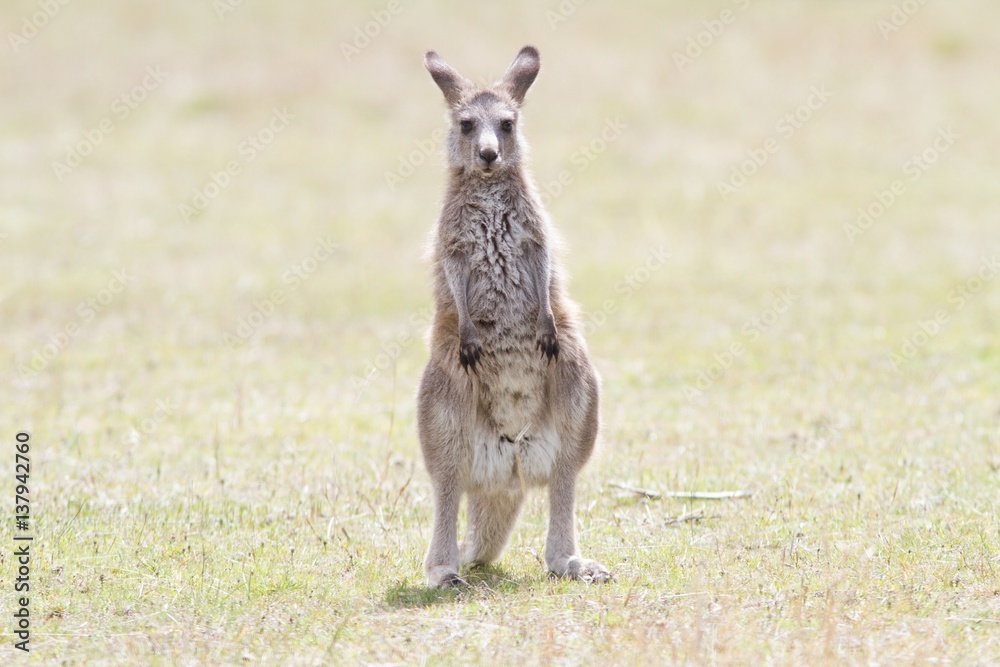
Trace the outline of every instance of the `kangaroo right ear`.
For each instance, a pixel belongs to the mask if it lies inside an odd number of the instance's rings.
[[[534,47],[529,45],[522,48],[513,61],[499,83],[507,88],[514,100],[520,105],[523,101],[528,90],[534,81],[540,69],[540,58],[538,50]]]
[[[427,51],[424,58],[425,66],[440,89],[449,105],[454,106],[460,100],[462,92],[466,84],[465,79],[455,69],[450,66],[434,51]]]

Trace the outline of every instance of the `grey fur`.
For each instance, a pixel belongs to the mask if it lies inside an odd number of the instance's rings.
[[[427,52],[424,63],[443,93],[450,109],[451,126],[446,149],[449,173],[446,196],[433,239],[435,313],[430,336],[430,356],[419,387],[417,422],[424,460],[434,488],[435,518],[424,570],[431,585],[446,586],[464,583],[459,574],[461,565],[490,563],[501,555],[521,509],[524,486],[549,486],[550,517],[545,553],[546,564],[553,574],[597,582],[607,581],[611,575],[603,565],[579,556],[574,529],[575,481],[593,451],[599,428],[599,377],[589,359],[575,307],[564,291],[560,268],[553,254],[554,231],[525,166],[527,149],[518,126],[520,106],[541,65],[537,50],[527,45],[519,53],[502,79],[489,88],[475,87],[433,52]],[[457,515],[462,494],[468,494],[468,527],[462,547],[457,544]]]

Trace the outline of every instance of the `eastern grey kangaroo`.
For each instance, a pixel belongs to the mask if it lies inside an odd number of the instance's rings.
[[[520,107],[541,66],[538,50],[528,45],[519,52],[502,79],[488,88],[473,85],[433,51],[425,53],[425,66],[444,95],[451,118],[446,151],[449,183],[433,241],[434,316],[430,337],[430,356],[419,387],[417,421],[423,456],[434,490],[434,528],[424,567],[430,585],[445,587],[465,584],[459,573],[461,565],[489,563],[500,557],[522,506],[526,486],[548,486],[550,510],[544,559],[552,574],[593,582],[607,582],[612,576],[603,564],[579,556],[574,527],[575,479],[592,453],[599,428],[599,378],[590,361],[575,308],[564,291],[560,267],[553,253],[554,231],[525,166],[527,147],[520,130]],[[462,547],[457,544],[457,517],[462,494],[468,494],[468,526]]]

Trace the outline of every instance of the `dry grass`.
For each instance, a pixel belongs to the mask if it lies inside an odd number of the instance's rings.
[[[33,661],[48,664],[887,664],[1000,662],[997,501],[1000,280],[987,279],[960,304],[955,294],[998,249],[997,7],[988,2],[930,3],[885,40],[876,23],[892,14],[892,3],[633,3],[587,2],[551,30],[545,3],[410,3],[349,63],[339,45],[388,3],[244,3],[220,20],[208,0],[196,3],[68,3],[30,42],[0,58],[0,322],[0,432],[12,451],[17,428],[34,433],[32,495],[38,543],[33,569]],[[539,562],[546,507],[534,496],[504,558],[459,595],[425,590],[420,567],[432,510],[413,423],[413,391],[426,354],[420,339],[430,295],[420,248],[436,214],[443,180],[437,151],[391,189],[385,178],[443,126],[441,102],[419,55],[432,47],[470,76],[498,76],[521,44],[538,45],[544,68],[524,112],[538,180],[547,185],[566,169],[571,181],[549,207],[566,239],[573,294],[594,322],[588,339],[605,384],[603,450],[583,476],[578,524],[583,548],[616,570],[616,582],[599,588],[547,579]],[[718,501],[638,498],[608,486],[609,481],[655,490],[752,490],[752,498]],[[51,166],[107,116],[115,129],[61,182]],[[716,185],[770,137],[778,148],[743,187],[723,200]],[[735,20],[681,72],[671,55],[729,7]],[[898,178],[906,189],[866,233],[849,240],[844,227]],[[241,172],[188,223],[178,207],[235,159]],[[914,181],[903,165],[950,125],[960,137]],[[781,137],[775,123],[806,101],[815,85],[832,94],[791,137]],[[157,64],[168,74],[124,119],[111,106]],[[295,116],[251,161],[239,146],[268,123],[277,108]],[[573,156],[616,117],[628,127],[591,162]],[[230,334],[276,291],[282,299],[241,344],[226,345]],[[0,522],[0,580],[12,607],[11,522]],[[37,372],[20,372],[69,323],[80,331]],[[123,266],[132,279],[88,320],[78,306],[103,292]],[[17,31],[38,5],[18,0],[0,8],[2,32]],[[339,248],[315,266],[305,259],[327,237]],[[656,246],[671,252],[659,270],[640,270]],[[919,349],[896,365],[890,356],[916,335]],[[767,313],[780,289],[792,294],[785,313]],[[917,333],[940,310],[946,316],[933,337]],[[5,638],[0,662],[15,654]]]

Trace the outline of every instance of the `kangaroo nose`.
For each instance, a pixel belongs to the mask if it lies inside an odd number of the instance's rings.
[[[486,148],[481,150],[479,154],[480,156],[488,165],[495,161],[497,157],[497,151],[491,148]]]

